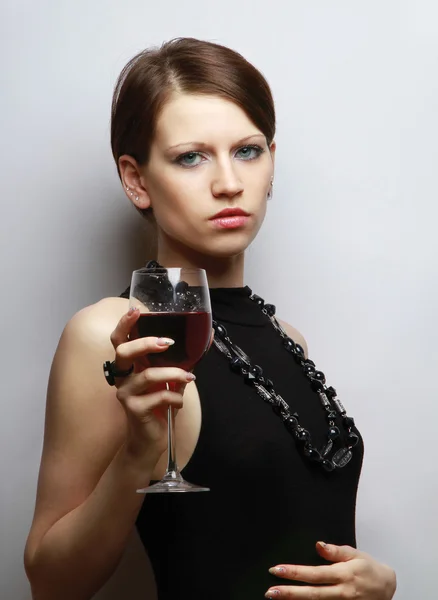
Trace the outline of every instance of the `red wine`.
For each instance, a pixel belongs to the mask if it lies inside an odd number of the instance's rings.
[[[165,312],[161,313],[143,313],[138,319],[131,332],[130,339],[136,339],[142,337],[169,337],[176,343],[163,352],[147,354],[144,358],[147,367],[152,366],[156,367],[173,366],[189,371],[193,368],[202,357],[207,349],[211,335],[212,319],[210,313],[202,312]]]

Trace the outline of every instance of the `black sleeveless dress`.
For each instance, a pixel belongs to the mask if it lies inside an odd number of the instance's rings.
[[[193,455],[182,473],[186,480],[211,488],[207,493],[156,495],[146,496],[137,520],[137,528],[153,566],[160,600],[175,600],[185,598],[195,600],[255,600],[263,597],[269,587],[282,582],[267,572],[269,568],[280,563],[310,565],[325,564],[314,548],[317,541],[355,546],[355,512],[356,496],[363,456],[363,443],[361,438],[350,463],[344,468],[328,474],[298,453],[292,437],[272,410],[241,377],[230,370],[227,359],[213,346],[195,370],[202,409],[202,423],[199,440]],[[322,446],[326,438],[327,424],[317,395],[311,390],[309,381],[282,344],[270,321],[250,299],[247,288],[210,289],[214,318],[225,325],[232,341],[241,347],[275,384],[275,388],[299,415],[301,424],[310,431],[316,446]]]

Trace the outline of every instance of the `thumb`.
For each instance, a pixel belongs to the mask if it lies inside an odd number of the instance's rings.
[[[209,344],[208,349],[209,350],[213,342],[215,334],[215,330],[212,328]]]
[[[361,552],[353,547],[346,545],[340,546],[319,541],[316,545],[316,548],[319,554],[324,558],[333,562],[346,562],[361,556]]]

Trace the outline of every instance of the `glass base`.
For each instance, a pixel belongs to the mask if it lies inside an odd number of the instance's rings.
[[[178,473],[173,472],[165,475],[162,480],[150,486],[135,491],[139,493],[147,494],[152,493],[171,493],[194,492],[206,492],[211,490],[208,488],[192,484],[184,480],[182,476]]]

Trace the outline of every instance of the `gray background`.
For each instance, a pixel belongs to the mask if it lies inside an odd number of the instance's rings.
[[[436,370],[438,355],[436,340],[437,272],[438,4],[422,0],[400,1],[295,1],[147,2],[138,0],[16,1],[2,4],[0,24],[1,88],[0,106],[1,232],[1,354],[2,374],[1,451],[0,596],[6,600],[29,600],[30,594],[22,566],[22,551],[31,520],[42,439],[46,383],[51,360],[64,323],[80,308],[108,295],[117,295],[129,281],[131,270],[145,262],[148,241],[141,220],[130,206],[119,185],[109,146],[109,112],[112,87],[121,68],[137,50],[173,37],[189,35],[222,42],[242,52],[264,72],[272,86],[278,107],[278,157],[274,196],[263,231],[248,253],[247,283],[278,307],[279,315],[300,329],[308,340],[311,355],[333,383],[366,438],[366,455],[358,502],[358,540],[361,548],[397,568],[399,583],[398,600],[433,600],[437,559],[438,507]],[[99,598],[142,598],[143,562],[134,538],[121,569]]]

